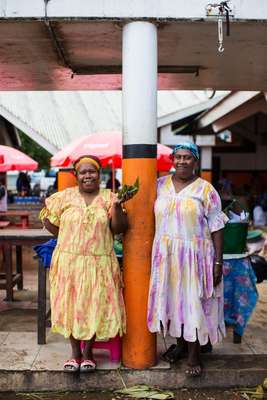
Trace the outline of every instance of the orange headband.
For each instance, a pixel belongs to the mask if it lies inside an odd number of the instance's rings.
[[[99,172],[100,168],[100,167],[97,161],[89,157],[84,157],[80,159],[75,165],[75,170],[77,170],[81,165],[82,164],[86,163],[90,163],[94,165],[97,169]]]

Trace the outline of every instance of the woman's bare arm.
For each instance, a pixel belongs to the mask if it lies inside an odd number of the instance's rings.
[[[214,276],[214,284],[215,288],[221,281],[222,277],[223,254],[223,229],[220,230],[215,232],[211,234],[215,251],[214,271],[213,269]]]
[[[127,215],[124,213],[120,203],[118,202],[114,202],[111,212],[111,229],[113,233],[114,234],[125,233],[128,227],[128,224]]]
[[[43,221],[45,228],[56,237],[58,236],[59,228],[51,223],[48,218],[45,218]]]

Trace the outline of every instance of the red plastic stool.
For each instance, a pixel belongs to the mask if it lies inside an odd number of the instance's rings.
[[[121,339],[119,335],[115,336],[117,337],[112,338],[107,341],[95,341],[93,345],[93,349],[102,349],[109,350],[110,356],[110,360],[113,362],[119,362],[121,359]],[[84,341],[81,341],[81,350],[83,350],[85,346],[85,345]]]

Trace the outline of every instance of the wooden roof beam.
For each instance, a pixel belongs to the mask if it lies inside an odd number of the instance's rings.
[[[221,118],[217,119],[212,125],[214,132],[217,133],[233,125],[246,118],[258,113],[258,112],[262,112],[267,114],[267,104],[265,99],[266,98],[262,97],[258,100],[250,103],[246,103],[239,107],[235,109]]]
[[[233,92],[227,96],[201,117],[198,121],[198,130],[206,127],[223,117],[227,114],[231,112],[245,103],[249,101],[261,93],[260,91],[236,91],[238,92]]]

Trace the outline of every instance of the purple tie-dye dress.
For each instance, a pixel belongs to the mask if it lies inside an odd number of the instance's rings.
[[[210,233],[223,228],[227,218],[221,211],[221,202],[218,194],[211,184],[200,178],[196,179],[177,194],[170,175],[158,179],[157,199],[155,203],[156,230],[152,253],[152,265],[148,306],[148,327],[151,332],[161,332],[160,322],[163,326],[164,334],[168,333],[174,337],[181,337],[183,327],[183,336],[185,340],[192,342],[198,339],[201,345],[206,344],[209,337],[212,344],[220,341],[225,332],[223,313],[223,289],[221,284],[214,288],[213,281],[214,248]]]

